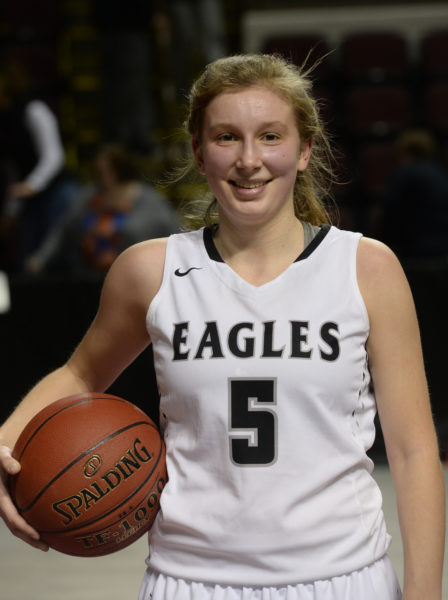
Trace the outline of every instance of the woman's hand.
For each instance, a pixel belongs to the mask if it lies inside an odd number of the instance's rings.
[[[8,477],[13,476],[18,474],[20,470],[20,464],[12,457],[10,448],[6,446],[0,446],[0,516],[5,522],[7,526],[14,535],[34,547],[47,552],[48,546],[39,540],[39,534],[21,517],[13,503],[8,490]]]
[[[7,192],[7,198],[28,198],[33,196],[36,194],[36,190],[29,185],[28,183],[24,182],[15,182],[10,185]]]

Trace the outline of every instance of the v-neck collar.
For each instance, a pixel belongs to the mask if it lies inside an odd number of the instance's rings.
[[[321,226],[319,231],[316,235],[295,260],[294,262],[298,262],[307,259],[316,249],[321,243],[331,229],[330,225],[325,224]],[[223,263],[225,262],[222,258],[214,242],[213,237],[213,228],[205,227],[203,231],[203,239],[205,248],[210,259],[214,261]]]

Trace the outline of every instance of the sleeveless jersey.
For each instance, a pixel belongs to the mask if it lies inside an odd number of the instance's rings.
[[[324,226],[298,259],[275,279],[259,287],[249,284],[220,259],[209,229],[173,235],[168,239],[163,282],[147,313],[147,327],[153,343],[155,368],[160,394],[160,416],[167,449],[168,482],[161,497],[161,509],[150,534],[149,567],[172,577],[240,586],[277,586],[331,578],[369,565],[386,553],[390,540],[384,524],[381,493],[371,475],[373,464],[366,454],[374,439],[375,400],[371,388],[365,343],[369,332],[368,316],[356,281],[356,254],[360,235]]]

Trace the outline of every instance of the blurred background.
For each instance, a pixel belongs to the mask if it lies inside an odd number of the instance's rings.
[[[448,403],[446,399],[445,354],[448,341],[447,301],[448,284],[448,5],[445,0],[428,2],[213,0],[0,0],[0,309],[3,419],[34,382],[66,359],[95,314],[102,280],[116,254],[133,242],[177,231],[178,204],[199,192],[195,183],[181,182],[164,188],[159,182],[187,151],[180,132],[189,84],[207,62],[225,54],[240,52],[279,52],[299,64],[313,65],[314,93],[332,137],[340,183],[334,189],[334,223],[386,242],[396,251],[408,275],[416,302],[433,405],[443,456],[448,452]],[[157,392],[148,349],[109,390],[134,401],[157,418]],[[372,454],[381,461],[385,455],[380,429]]]

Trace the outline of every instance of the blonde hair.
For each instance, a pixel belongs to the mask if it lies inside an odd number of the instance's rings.
[[[312,68],[305,72],[280,56],[261,54],[244,54],[222,58],[210,63],[192,85],[188,100],[188,112],[183,128],[196,145],[200,145],[205,110],[212,100],[225,91],[242,89],[257,85],[264,85],[287,101],[292,107],[301,140],[306,143],[312,138],[313,144],[311,156],[307,169],[302,172],[298,172],[294,189],[294,210],[297,218],[315,225],[320,225],[331,221],[324,202],[330,197],[330,190],[335,180],[331,165],[332,153],[329,140],[320,118],[317,103],[311,94],[312,84],[308,76]],[[208,197],[195,200],[181,208],[181,213],[188,228],[196,228],[205,225],[210,226],[219,221],[216,199]],[[193,157],[184,170],[185,175],[197,168]]]

